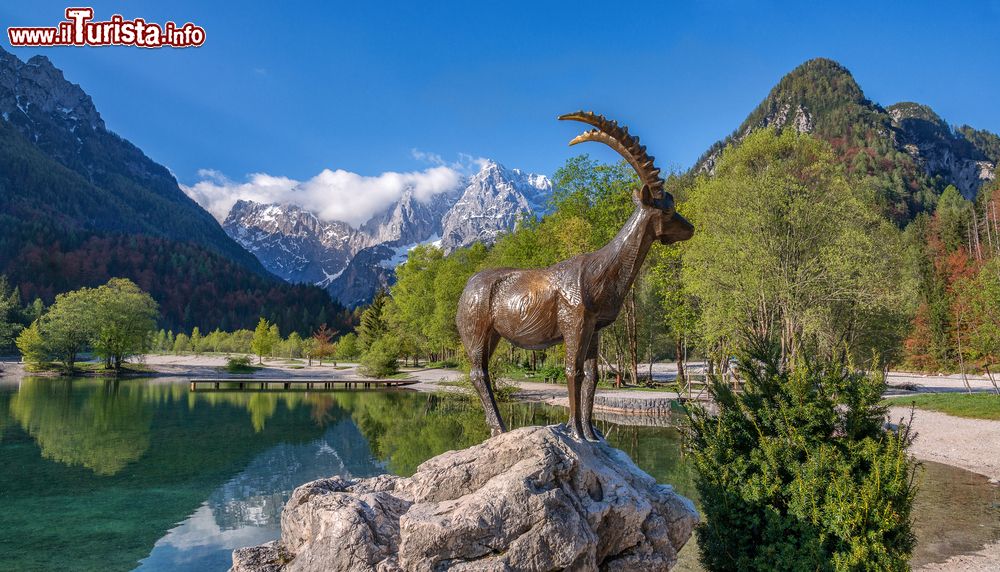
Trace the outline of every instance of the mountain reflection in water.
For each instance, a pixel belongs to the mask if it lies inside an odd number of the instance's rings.
[[[489,436],[479,406],[464,397],[400,391],[287,392],[283,393],[218,392],[190,393],[184,381],[140,380],[114,381],[29,378],[18,384],[0,384],[0,531],[0,560],[8,569],[85,571],[225,570],[233,548],[266,542],[279,536],[280,512],[295,486],[326,476],[365,477],[387,472],[405,476],[413,473],[421,462],[437,454],[479,443]],[[913,564],[940,560],[1000,538],[1000,504],[996,488],[977,475],[942,465],[928,464],[915,510],[919,546]],[[680,432],[673,428],[617,425],[602,421],[610,443],[628,453],[642,469],[686,495],[695,497],[691,468],[682,453]],[[563,422],[565,411],[539,404],[503,404],[503,414],[513,427]]]

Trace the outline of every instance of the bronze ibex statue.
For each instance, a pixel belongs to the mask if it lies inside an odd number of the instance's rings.
[[[598,141],[606,144],[623,156],[638,174],[642,186],[634,194],[636,209],[615,237],[603,248],[539,269],[488,269],[471,276],[461,296],[456,319],[458,330],[471,363],[470,377],[482,400],[488,425],[494,435],[506,430],[495,401],[488,371],[489,360],[501,337],[521,348],[536,350],[564,341],[569,402],[569,425],[579,439],[599,440],[592,423],[593,400],[597,381],[598,331],[615,321],[653,241],[668,244],[689,239],[694,233],[694,227],[675,211],[672,196],[663,190],[664,183],[651,157],[628,130],[599,115],[581,111],[560,116],[559,120],[577,120],[595,127],[570,141],[570,146],[585,141]]]

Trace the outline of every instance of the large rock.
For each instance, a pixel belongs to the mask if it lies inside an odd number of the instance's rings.
[[[498,570],[668,570],[676,561],[677,553],[689,538],[699,517],[692,503],[637,468],[625,453],[609,446],[577,441],[562,426],[525,428],[512,431],[465,450],[448,452],[423,463],[411,478],[384,476],[361,480],[323,479],[298,487],[283,511],[281,541],[234,551],[232,572]]]

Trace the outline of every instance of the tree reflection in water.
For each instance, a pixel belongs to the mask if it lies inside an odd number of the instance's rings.
[[[104,381],[34,378],[23,380],[18,387],[0,386],[0,495],[5,505],[0,517],[0,561],[11,569],[130,570],[143,558],[143,569],[158,570],[225,568],[232,547],[261,542],[276,535],[280,510],[292,489],[304,481],[332,474],[359,477],[385,472],[408,476],[425,460],[443,452],[476,444],[489,437],[480,407],[466,397],[401,391],[266,392],[189,392],[186,383],[157,380]],[[929,466],[916,504],[918,547],[914,563],[938,561],[961,549],[972,550],[1000,534],[998,490],[976,475],[945,466]],[[610,444],[625,451],[645,472],[693,497],[692,472],[683,455],[677,429],[601,423]],[[503,404],[504,414],[513,427],[561,423],[565,418],[564,410],[540,404]]]
[[[114,381],[87,383],[88,389],[74,391],[74,381],[61,379],[31,379],[23,381],[19,392],[10,400],[10,414],[39,445],[43,457],[71,466],[76,465],[86,467],[98,475],[114,475],[129,463],[139,459],[149,447],[152,408],[137,387]]]

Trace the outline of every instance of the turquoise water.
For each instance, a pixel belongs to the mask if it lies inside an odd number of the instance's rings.
[[[384,472],[410,475],[421,461],[442,452],[480,442],[487,437],[480,410],[464,400],[414,392],[286,392],[282,393],[190,392],[185,382],[44,379],[26,379],[19,385],[0,385],[0,560],[6,570],[88,570],[226,570],[234,547],[256,544],[278,537],[280,510],[294,486],[332,474],[361,478]],[[941,559],[1000,538],[1000,503],[996,489],[974,474],[928,463],[917,515],[921,548],[914,563]],[[676,429],[603,425],[611,444],[628,452],[642,469],[693,497],[692,475],[682,453]],[[510,404],[503,411],[513,426],[562,422],[564,411],[542,405]]]

